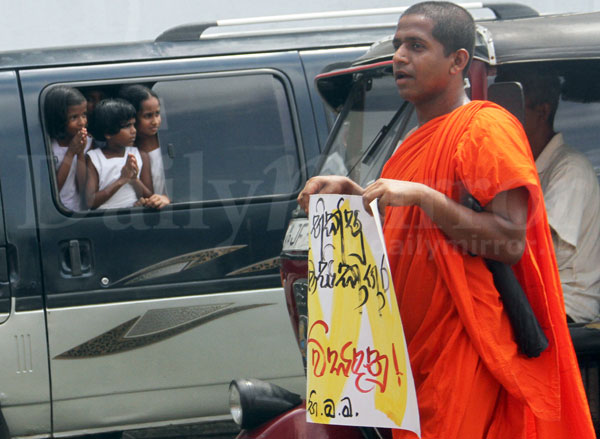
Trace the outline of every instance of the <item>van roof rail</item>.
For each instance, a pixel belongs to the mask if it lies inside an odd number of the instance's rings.
[[[225,19],[212,22],[185,24],[168,29],[159,35],[154,41],[159,42],[197,41],[208,28],[218,27],[248,25],[270,23],[279,23],[318,19],[328,19],[395,14],[398,15],[404,12],[409,6],[363,9],[282,15],[234,19]],[[491,10],[495,15],[497,19],[514,18],[519,14],[523,14],[528,17],[533,15],[538,15],[536,11],[526,6],[516,3],[490,3],[472,2],[458,4],[466,9],[479,9],[486,8]]]
[[[524,4],[507,2],[508,3],[484,3],[482,8],[490,9],[498,20],[504,20],[522,18],[530,18],[539,16],[539,13],[534,9]]]

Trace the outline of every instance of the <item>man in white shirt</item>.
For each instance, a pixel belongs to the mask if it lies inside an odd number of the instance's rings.
[[[565,143],[562,134],[554,131],[554,118],[559,102],[561,87],[558,75],[539,69],[529,67],[512,69],[499,74],[495,81],[517,81],[522,84],[525,97],[525,130],[528,137],[540,179],[560,275],[568,320],[575,322],[588,322],[600,319],[600,187],[593,166],[583,154]]]

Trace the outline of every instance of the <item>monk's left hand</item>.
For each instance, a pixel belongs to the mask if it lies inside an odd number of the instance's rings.
[[[366,210],[370,212],[369,204],[375,199],[379,199],[378,204],[379,211],[382,216],[385,214],[385,208],[388,206],[401,206],[420,205],[428,189],[428,187],[420,183],[390,179],[382,179],[377,180],[366,188],[363,194],[363,202]]]

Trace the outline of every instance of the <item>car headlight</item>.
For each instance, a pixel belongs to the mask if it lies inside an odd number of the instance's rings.
[[[290,392],[276,385],[255,379],[238,379],[231,382],[229,388],[229,395],[230,411],[234,421],[243,429],[251,429],[262,424],[267,421],[288,410],[301,404],[302,400],[300,395]]]
[[[242,414],[241,399],[240,394],[236,385],[233,385],[233,381],[229,387],[229,401],[230,411],[232,416],[235,423],[241,426],[242,422]]]

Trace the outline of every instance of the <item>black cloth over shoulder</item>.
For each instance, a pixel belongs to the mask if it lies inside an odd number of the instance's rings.
[[[516,342],[521,353],[531,358],[537,357],[547,348],[549,343],[536,317],[524,291],[510,266],[501,262],[484,258],[486,265],[492,274],[495,286],[499,292],[515,335]],[[462,200],[463,205],[477,212],[482,212],[483,209],[478,201],[468,193]]]

